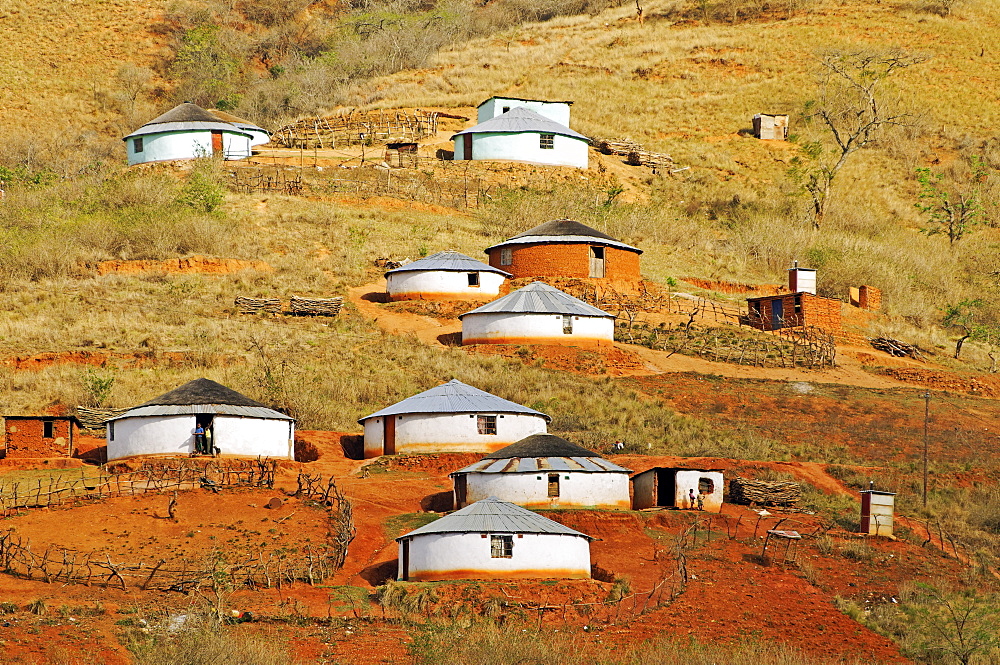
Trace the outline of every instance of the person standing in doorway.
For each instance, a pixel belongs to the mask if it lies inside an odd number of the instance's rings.
[[[205,445],[205,431],[202,425],[198,422],[194,431],[195,443],[195,452],[198,454],[202,454],[206,452]]]
[[[696,498],[695,495],[695,491],[693,488],[689,490],[689,509],[693,510],[695,507]]]

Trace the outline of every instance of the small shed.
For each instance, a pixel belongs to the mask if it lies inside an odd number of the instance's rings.
[[[223,121],[233,125],[251,135],[251,146],[263,145],[269,143],[271,138],[271,132],[245,119],[218,109],[208,109],[209,113]]]
[[[455,160],[500,160],[526,162],[548,165],[588,168],[589,139],[566,126],[524,107],[515,107],[508,111],[453,135]]]
[[[484,456],[482,460],[450,474],[454,485],[455,506],[459,508],[491,496],[527,507],[628,509],[630,505],[629,490],[629,470],[604,459],[597,453],[552,434],[534,434],[502,449]]]
[[[170,160],[193,159],[200,157],[218,155],[227,160],[239,160],[250,156],[253,137],[251,133],[219,118],[193,103],[185,102],[152,120],[122,139],[125,143],[129,165]]]
[[[701,509],[708,512],[720,513],[724,494],[724,480],[723,471],[718,469],[701,469],[656,467],[635,475],[632,479],[633,496],[632,503],[633,509],[639,510],[648,508],[661,507],[683,509],[698,509],[698,497],[701,497]],[[690,500],[693,491],[696,500]]]
[[[883,536],[893,536],[894,509],[894,501],[895,493],[872,490],[863,490],[861,494],[861,508],[860,533]]]
[[[755,138],[766,140],[786,140],[788,135],[789,115],[756,114],[753,118],[753,130]]]
[[[542,282],[534,282],[525,287],[459,316],[462,323],[462,345],[483,344],[554,344],[587,347],[607,347],[613,345],[615,316]]]
[[[294,459],[294,419],[209,379],[199,378],[107,420],[107,460],[138,456],[172,456],[197,454],[199,445],[212,454],[230,457],[258,457],[278,459]],[[196,430],[200,427],[204,431],[203,440],[196,439]]]
[[[816,270],[801,268],[796,265],[788,271],[788,287],[790,292],[777,295],[752,297],[747,298],[748,307],[747,324],[755,328],[767,331],[804,326],[814,326],[832,332],[842,330],[841,301],[816,295]]]
[[[567,127],[570,125],[570,116],[572,101],[554,101],[538,100],[509,97],[494,96],[481,103],[477,108],[477,123],[483,123],[510,111],[515,108],[525,108]]]
[[[384,156],[384,161],[388,166],[396,168],[417,168],[419,164],[418,149],[418,144],[415,142],[391,142],[386,144]]]
[[[9,459],[18,458],[72,457],[75,451],[75,441],[81,425],[79,420],[74,416],[44,415],[4,415],[4,445],[1,457]]]
[[[398,548],[398,579],[416,581],[467,579],[528,579],[565,578],[586,579],[591,577],[590,545],[591,537],[511,503],[491,497],[479,501],[397,538]]]
[[[576,278],[587,279],[599,284],[612,284],[620,290],[625,290],[641,281],[640,258],[642,250],[622,242],[605,233],[574,220],[559,219],[546,222],[485,249],[491,266],[509,272],[516,278]]]
[[[358,422],[364,426],[364,458],[396,454],[455,452],[493,452],[533,434],[546,432],[550,416],[453,379],[446,383],[413,396],[362,418]]]
[[[482,300],[498,296],[501,286],[511,274],[455,251],[443,251],[385,272],[386,290],[391,300]]]

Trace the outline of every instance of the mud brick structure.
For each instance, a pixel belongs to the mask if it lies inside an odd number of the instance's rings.
[[[832,332],[838,332],[842,330],[841,301],[814,295],[806,292],[801,292],[772,296],[747,298],[749,308],[748,323],[752,327],[766,331],[792,327],[813,326]]]
[[[74,442],[81,424],[74,416],[24,415],[6,415],[4,419],[4,448],[0,450],[0,457],[11,458],[34,458],[71,457],[74,452]]]
[[[851,304],[862,309],[877,311],[881,309],[882,295],[880,290],[872,286],[862,285],[856,289],[850,288],[850,296]]]
[[[641,279],[639,258],[642,250],[623,243],[595,229],[575,221],[562,219],[547,222],[486,249],[490,265],[512,274],[514,278],[580,278],[599,284],[613,284],[617,291],[628,292],[637,288]]]

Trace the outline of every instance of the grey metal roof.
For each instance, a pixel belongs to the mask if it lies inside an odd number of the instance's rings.
[[[498,247],[520,244],[551,243],[583,243],[609,246],[634,251],[641,254],[642,250],[622,242],[602,232],[574,220],[564,219],[559,219],[546,222],[514,236],[505,241],[486,248],[485,252]]]
[[[490,496],[401,536],[397,540],[414,536],[439,533],[540,533],[578,536],[594,540],[589,536],[516,505]]]
[[[223,121],[199,106],[189,102],[185,102],[148,122],[135,131],[123,138],[123,140],[136,136],[174,131],[211,130],[219,130],[248,136],[250,135],[228,122]]]
[[[271,136],[271,132],[247,120],[224,111],[217,109],[207,109],[208,113],[227,123],[231,124],[241,129],[249,129],[264,132]]]
[[[182,385],[164,394],[152,399],[109,420],[134,417],[143,417],[169,415],[184,415],[201,413],[234,415],[245,417],[294,420],[290,417],[266,406],[214,381],[204,378],[200,378]]]
[[[413,413],[518,413],[542,416],[547,422],[551,422],[551,416],[496,396],[453,379],[444,384],[410,397],[358,420],[359,424],[370,418]]]
[[[296,420],[287,415],[263,406],[258,407],[242,406],[223,404],[194,404],[192,405],[162,405],[138,406],[112,418],[108,418],[105,422],[128,418],[202,414],[229,415],[241,417],[267,419]]]
[[[631,473],[631,470],[620,466],[608,460],[598,457],[526,457],[520,458],[493,459],[485,458],[450,474],[450,476],[471,473],[534,473],[550,471],[556,471],[598,473],[608,472],[617,473]]]
[[[588,138],[561,124],[524,107],[515,107],[509,111],[468,129],[463,130],[453,135],[452,138],[465,134],[488,133],[514,133],[533,132],[563,135],[588,141]]]
[[[446,250],[388,271],[384,275],[414,271],[443,271],[466,272],[474,271],[498,273],[508,278],[513,276],[509,273],[491,266],[459,252]]]
[[[477,107],[477,109],[493,99],[506,99],[518,101],[537,102],[547,104],[563,104],[572,105],[574,101],[558,100],[546,100],[530,99],[501,95],[495,95],[480,103]]]
[[[615,316],[542,282],[534,282],[503,297],[488,303],[469,312],[459,315],[458,319],[475,314],[498,313],[535,313],[615,318]]]

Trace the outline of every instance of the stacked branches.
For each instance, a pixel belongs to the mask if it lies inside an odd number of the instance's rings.
[[[733,503],[769,505],[791,505],[799,501],[802,495],[801,484],[788,481],[764,481],[736,477],[730,481],[730,499]]]
[[[438,113],[415,110],[410,114],[404,110],[390,111],[379,110],[366,112],[352,111],[331,116],[305,118],[282,127],[273,134],[272,140],[286,148],[331,148],[355,145],[373,145],[394,142],[415,142],[425,137],[436,135],[438,127]]]
[[[343,297],[325,298],[305,298],[292,295],[290,301],[290,313],[298,315],[313,315],[336,316],[340,311],[343,305]]]

